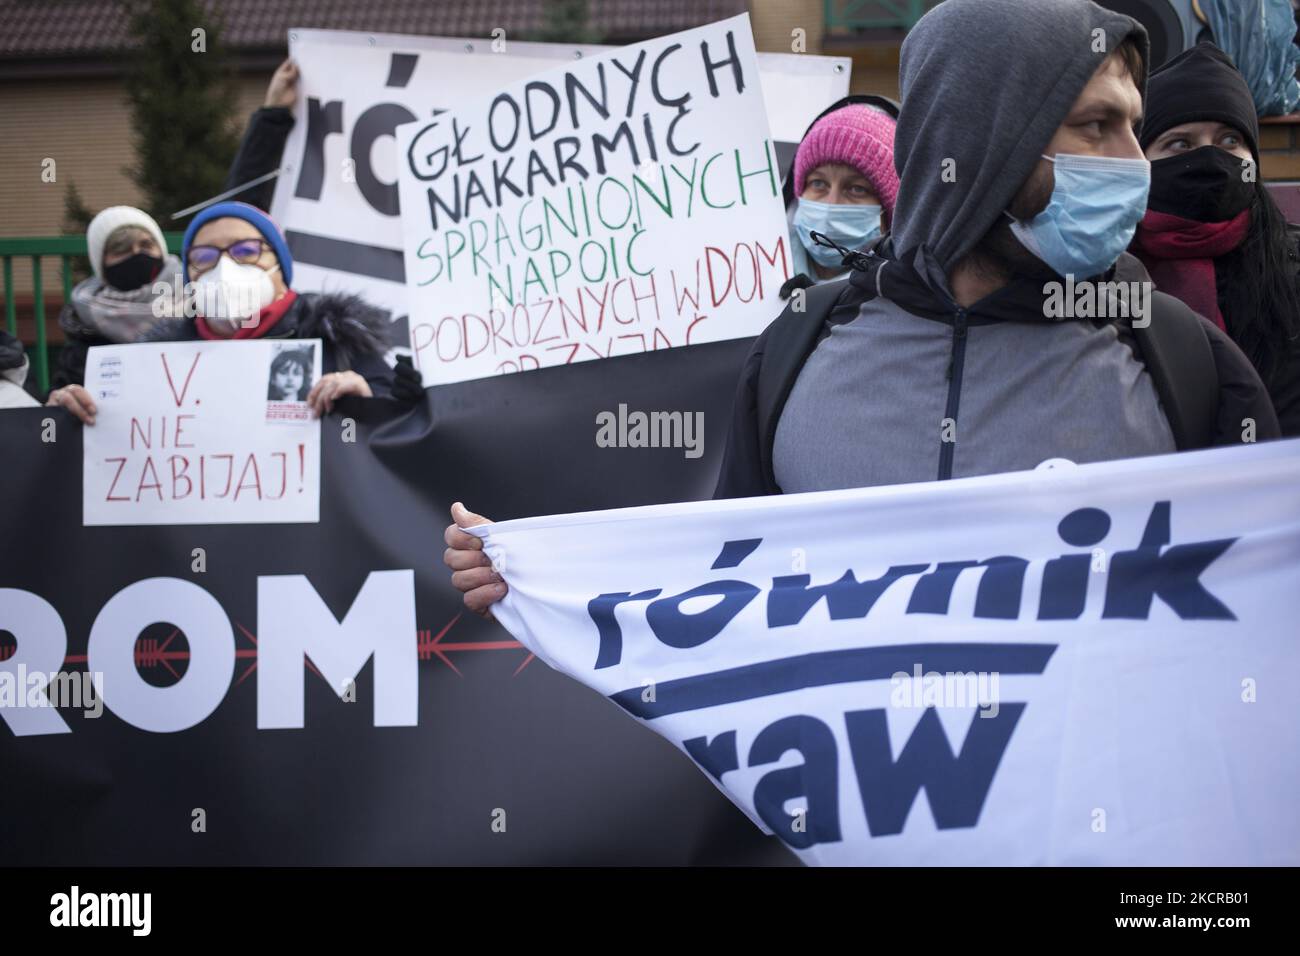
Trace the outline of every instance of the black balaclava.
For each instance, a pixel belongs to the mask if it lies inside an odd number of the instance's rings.
[[[1203,42],[1171,60],[1150,75],[1148,84],[1145,114],[1140,141],[1144,150],[1164,132],[1183,123],[1213,121],[1231,125],[1245,136],[1253,156],[1258,160],[1259,123],[1253,100],[1246,82],[1228,55],[1211,43]]]
[[[1241,131],[1257,164],[1259,131],[1258,120],[1249,88],[1229,57],[1212,43],[1202,42],[1171,60],[1150,76],[1141,141],[1144,150],[1169,129],[1190,122],[1220,122]],[[1153,161],[1149,209],[1203,222],[1227,221],[1248,207],[1255,193],[1254,178],[1243,175],[1247,165],[1237,156],[1212,145]]]

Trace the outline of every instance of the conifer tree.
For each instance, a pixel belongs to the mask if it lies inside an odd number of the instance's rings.
[[[221,42],[219,21],[215,19],[215,9],[196,0],[126,0],[130,32],[136,43],[129,56],[132,65],[127,76],[127,90],[130,103],[137,164],[128,172],[143,194],[144,207],[166,232],[183,228],[187,220],[172,220],[171,214],[220,192],[239,142],[234,120],[236,89],[232,67]]]

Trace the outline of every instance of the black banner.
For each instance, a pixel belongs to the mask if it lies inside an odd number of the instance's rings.
[[[456,500],[493,519],[705,498],[711,493],[727,429],[736,377],[750,342],[745,340],[611,359],[429,389],[424,404],[398,416],[382,402],[345,401],[322,424],[321,518],[318,524],[83,528],[81,426],[59,409],[0,412],[3,551],[0,560],[0,669],[57,641],[56,627],[31,609],[49,603],[66,633],[65,674],[86,671],[92,627],[107,603],[127,587],[155,578],[186,582],[216,599],[236,642],[234,674],[208,714],[184,729],[167,731],[138,726],[173,719],[202,696],[199,655],[160,601],[168,585],[147,584],[134,647],[134,669],[149,686],[173,689],[113,709],[131,689],[106,685],[100,716],[66,706],[57,711],[66,731],[16,734],[7,718],[0,730],[0,865],[337,864],[701,864],[795,862],[779,843],[762,835],[683,755],[594,693],[546,668],[498,626],[463,611],[441,557],[449,504]],[[315,593],[301,608],[304,633],[323,608],[343,623],[373,573],[409,570],[413,576],[418,713],[415,726],[378,726],[380,710],[398,698],[406,661],[367,655],[346,692],[326,680],[332,634],[306,633],[301,681],[259,672],[259,577],[303,575]],[[597,444],[597,415],[627,410],[703,412],[703,455],[689,458],[682,448],[609,448]],[[294,713],[300,695],[301,727],[258,728],[272,713]],[[352,621],[365,646],[365,620]]]

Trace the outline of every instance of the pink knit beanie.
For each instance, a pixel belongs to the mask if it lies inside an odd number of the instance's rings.
[[[796,197],[803,192],[807,175],[824,163],[842,163],[858,169],[872,185],[882,204],[886,216],[891,221],[899,186],[899,179],[895,168],[893,155],[895,120],[883,111],[864,104],[850,104],[823,117],[815,123],[798,147],[795,158],[794,181]]]

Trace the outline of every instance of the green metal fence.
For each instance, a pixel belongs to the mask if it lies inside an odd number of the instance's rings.
[[[941,0],[824,0],[824,17],[827,30],[844,29],[849,31],[887,29],[910,30],[927,11],[938,4]]]
[[[13,269],[13,259],[30,259],[32,279],[33,313],[35,329],[34,342],[26,343],[38,386],[43,394],[49,387],[49,348],[47,336],[47,324],[58,316],[46,316],[44,280],[44,259],[59,258],[64,302],[70,301],[73,286],[72,259],[88,254],[85,235],[68,236],[0,238],[0,258],[2,262],[5,327],[13,335],[17,335],[17,308]],[[169,233],[164,235],[170,250],[179,251],[183,233]]]

